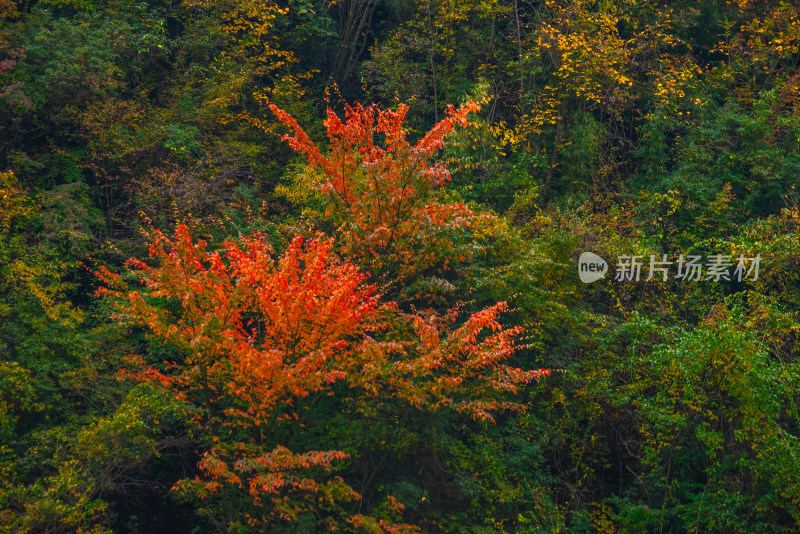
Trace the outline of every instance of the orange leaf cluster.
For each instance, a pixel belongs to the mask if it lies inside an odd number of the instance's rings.
[[[98,274],[113,289],[101,288],[99,293],[119,297],[117,317],[147,327],[154,336],[172,343],[187,355],[180,377],[167,378],[148,368],[142,378],[158,378],[160,382],[175,385],[178,381],[199,392],[202,398],[218,397],[223,393],[236,400],[225,412],[244,426],[265,424],[273,414],[276,405],[290,399],[304,396],[348,375],[347,358],[350,338],[376,327],[376,317],[381,308],[373,287],[363,284],[365,276],[352,265],[331,257],[331,240],[294,238],[278,262],[272,259],[272,247],[260,235],[242,239],[243,246],[231,240],[225,242],[221,250],[209,252],[203,239],[193,243],[186,226],[180,225],[173,240],[159,232],[155,233],[149,256],[159,262],[154,266],[133,258],[127,263],[149,289],[147,296],[121,285],[120,278],[104,269]],[[162,298],[180,302],[180,314],[170,314],[162,305]]]
[[[448,136],[457,125],[466,126],[468,113],[479,111],[479,103],[468,102],[457,109],[450,105],[446,117],[412,146],[402,125],[409,107],[400,104],[397,111],[381,110],[376,106],[346,106],[346,117],[343,122],[330,108],[325,123],[329,139],[328,155],[324,154],[290,115],[274,105],[269,106],[276,115],[294,133],[283,137],[293,149],[305,155],[309,163],[321,175],[317,186],[329,203],[328,212],[339,226],[347,255],[374,273],[390,273],[393,280],[398,283],[429,268],[447,266],[453,256],[452,229],[468,228],[477,215],[461,203],[442,204],[435,202],[435,191],[451,178],[443,162],[433,161],[434,156],[442,149]]]

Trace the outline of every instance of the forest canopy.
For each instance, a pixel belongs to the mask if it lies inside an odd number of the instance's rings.
[[[800,4],[795,1],[599,1],[157,0],[0,0],[0,533],[499,532],[660,532],[779,533],[800,531],[800,270]]]

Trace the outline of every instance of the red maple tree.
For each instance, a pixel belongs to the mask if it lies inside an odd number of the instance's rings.
[[[174,489],[201,499],[217,493],[225,485],[248,493],[254,510],[245,513],[248,522],[265,525],[312,510],[327,509],[330,529],[345,523],[375,531],[401,531],[412,527],[344,513],[338,503],[359,499],[360,495],[332,473],[338,461],[348,458],[343,451],[291,451],[271,438],[276,425],[298,418],[294,410],[299,399],[320,392],[332,392],[334,382],[345,382],[363,403],[373,399],[393,399],[423,409],[449,409],[489,422],[498,409],[523,409],[505,395],[549,371],[525,370],[503,364],[515,350],[521,327],[504,328],[497,318],[508,307],[502,302],[471,315],[459,324],[457,308],[446,313],[403,313],[394,302],[384,302],[361,270],[339,255],[348,253],[373,263],[387,257],[426,264],[426,250],[448,250],[444,242],[431,242],[429,230],[444,221],[465,225],[473,214],[464,206],[430,203],[426,192],[448,178],[443,165],[427,163],[430,155],[441,147],[445,136],[475,105],[455,110],[412,148],[401,129],[405,111],[381,112],[375,108],[351,107],[346,125],[330,114],[327,123],[333,144],[331,156],[323,156],[287,114],[275,110],[297,132],[291,143],[325,171],[325,185],[347,229],[344,247],[335,248],[335,240],[319,235],[308,240],[296,235],[278,256],[262,234],[227,240],[212,251],[204,240],[193,240],[187,227],[179,224],[173,238],[154,231],[149,251],[151,262],[131,258],[126,266],[144,287],[133,290],[120,276],[102,268],[98,275],[105,285],[97,293],[115,301],[119,321],[144,326],[152,336],[172,344],[185,356],[182,362],[154,366],[133,355],[122,375],[156,384],[195,407],[198,428],[228,428],[226,435],[213,435],[213,445],[203,453],[199,466],[204,476],[178,482]],[[376,130],[386,136],[386,149],[380,149],[369,140]]]

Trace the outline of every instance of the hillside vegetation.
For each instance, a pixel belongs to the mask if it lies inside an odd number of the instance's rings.
[[[146,533],[365,532],[800,533],[800,164],[800,2],[792,1],[376,0],[0,0],[0,533]]]

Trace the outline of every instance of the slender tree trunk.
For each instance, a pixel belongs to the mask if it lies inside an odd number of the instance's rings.
[[[518,52],[518,57],[520,72],[520,81],[519,79],[520,87],[519,89],[520,93],[520,98],[524,92],[523,63],[523,58],[521,42],[521,33],[519,13],[518,4],[518,0],[515,0],[514,3],[515,20],[516,32],[516,37]]]
[[[436,42],[436,26],[433,20],[433,17],[430,0],[427,4],[428,25],[430,38],[429,49],[429,67],[431,71],[434,99],[435,122],[439,122],[438,111],[438,96],[436,70],[434,59],[434,50]]]
[[[362,55],[368,44],[368,37],[374,12],[379,0],[343,0],[338,5],[338,44],[332,72],[335,79],[341,83],[348,79],[353,72],[358,58]]]

